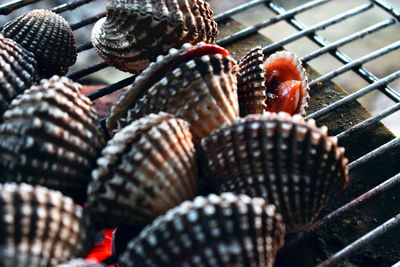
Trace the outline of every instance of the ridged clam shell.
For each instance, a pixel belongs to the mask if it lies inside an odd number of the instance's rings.
[[[41,76],[46,78],[55,74],[60,75],[66,74],[69,66],[73,65],[76,61],[77,56],[76,43],[74,34],[67,21],[59,15],[51,11],[43,9],[36,9],[22,15],[15,19],[5,24],[1,33],[6,37],[13,39],[23,47],[34,54],[38,64],[38,71]]]
[[[263,110],[276,112],[283,111],[293,114],[300,114],[304,115],[308,106],[308,102],[310,98],[307,74],[301,62],[295,54],[287,51],[280,51],[273,54],[265,59],[261,47],[254,47],[239,63],[238,88],[238,94],[240,110],[240,115],[243,116],[250,114],[262,114]],[[297,80],[301,82],[300,86],[295,95],[295,103],[293,111],[281,110],[273,110],[268,102],[277,96],[271,91],[272,87],[277,85],[277,80],[273,77],[270,81],[267,74],[272,71],[285,74],[287,80]]]
[[[238,97],[240,113],[240,116],[244,117],[249,114],[261,114],[265,111],[267,107],[265,103],[266,97],[266,90],[263,66],[264,62],[264,55],[261,47],[255,47],[242,59],[240,61],[238,65],[239,66],[238,83]]]
[[[196,197],[193,202],[187,201],[158,218],[143,230],[140,235],[129,243],[126,250],[120,259],[121,266],[248,266],[273,266],[277,250],[283,246],[285,230],[280,216],[273,205],[267,205],[262,198],[251,198],[245,195],[235,195],[228,192],[220,196]]]
[[[88,188],[88,200],[85,206],[95,222],[100,226],[131,225],[145,225],[161,214],[165,213],[169,209],[188,199],[192,199],[195,195],[197,190],[197,164],[192,137],[186,122],[165,113],[159,114],[151,114],[128,125],[114,136],[103,150],[101,156],[97,161],[98,166],[92,173],[93,178]]]
[[[344,148],[338,146],[336,137],[328,137],[326,126],[317,129],[314,119],[306,121],[299,115],[291,116],[286,113],[281,112],[277,114],[268,112],[264,115],[249,115],[245,118],[236,120],[231,126],[224,127],[202,140],[200,152],[206,178],[218,192],[226,192],[243,193],[253,197],[262,197],[269,203],[276,205],[284,220],[289,232],[302,230],[309,225],[332,195],[344,188],[348,180],[347,159],[344,155]]]
[[[91,261],[80,258],[81,259],[74,259],[68,262],[58,265],[58,267],[106,267],[104,264],[98,263],[94,261]]]
[[[195,143],[209,134],[211,130],[219,128],[222,123],[230,124],[238,114],[237,91],[237,66],[235,61],[231,56],[218,53],[214,54],[208,54],[192,57],[198,50],[204,52],[202,49],[213,49],[222,50],[220,46],[202,44],[195,45],[185,44],[181,50],[171,49],[167,56],[160,56],[138,77],[134,83],[112,108],[111,114],[107,121],[107,127],[111,136],[130,122],[148,114],[163,111],[170,113],[189,122]],[[188,60],[180,60],[187,54],[191,55]],[[226,50],[222,51],[227,54]]]
[[[76,205],[70,198],[63,196],[60,192],[51,190],[44,187],[25,184],[5,183],[7,184],[0,184],[0,266],[54,266],[75,257],[82,257],[86,255],[91,246],[93,234],[89,227],[90,223],[88,219],[83,213],[81,208]]]
[[[217,25],[212,16],[212,12],[208,3],[202,0],[167,0],[163,1],[155,0],[150,1],[146,0],[110,0],[107,5],[107,17],[100,20],[96,23],[92,31],[92,43],[98,53],[108,64],[121,70],[133,73],[138,73],[147,67],[149,63],[155,60],[157,56],[166,54],[170,48],[178,48],[185,43],[190,43],[194,44],[200,42],[215,43],[216,37],[218,33]]]
[[[2,181],[12,181],[43,185],[49,188],[60,190],[64,194],[72,197],[79,202],[85,197],[87,184],[90,179],[90,172],[101,149],[105,143],[102,129],[89,99],[79,92],[81,86],[63,77],[54,76],[48,80],[42,80],[39,85],[35,85],[13,100],[9,109],[4,114],[3,118],[4,122],[0,126],[0,175]]]
[[[29,52],[23,48],[10,38],[6,38],[0,33],[0,116],[4,113],[13,98],[24,90],[30,87],[37,78],[36,75],[36,61],[32,53]]]

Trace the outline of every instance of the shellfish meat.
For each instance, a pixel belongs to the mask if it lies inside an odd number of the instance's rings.
[[[292,114],[305,114],[305,111],[308,106],[309,94],[309,89],[307,76],[301,62],[296,55],[287,51],[282,51],[274,53],[264,60],[263,52],[261,47],[256,47],[249,52],[239,63],[238,88],[238,92],[240,111],[241,116],[257,113],[261,114],[265,111],[278,112],[282,111]]]
[[[59,75],[63,75],[67,73],[69,67],[75,63],[77,58],[77,51],[75,37],[73,32],[67,21],[61,16],[51,11],[43,9],[36,9],[22,15],[15,19],[5,24],[1,32],[4,36],[14,40],[27,50],[34,54],[38,64],[38,72],[41,77],[46,78],[50,77],[55,74]]]
[[[223,127],[202,140],[199,153],[207,181],[219,192],[226,192],[243,193],[253,197],[262,197],[269,203],[276,205],[283,218],[289,232],[299,231],[308,226],[317,215],[327,201],[337,192],[344,188],[348,180],[347,159],[344,155],[344,148],[338,146],[336,137],[329,137],[325,126],[317,128],[314,120],[305,121],[300,115],[291,116],[286,113],[271,113],[267,112],[263,115],[249,115],[242,119],[238,119],[230,126]]]
[[[14,41],[12,39],[6,38],[0,33],[0,116],[4,113],[13,98],[24,90],[30,87],[37,78],[36,71],[36,61],[34,58],[33,54],[27,51]]]
[[[153,219],[187,199],[192,199],[197,191],[197,167],[194,146],[188,124],[184,121],[164,112],[157,114],[151,114],[136,121],[125,127],[112,138],[102,152],[101,157],[97,160],[98,166],[92,173],[93,178],[88,187],[88,200],[85,206],[96,224],[101,227],[113,227],[117,225],[126,225],[135,226],[150,223]]]
[[[99,55],[110,65],[118,69],[136,74],[140,72],[148,66],[150,62],[154,61],[158,55],[163,55],[167,53],[170,48],[177,48],[186,43],[190,43],[194,44],[199,42],[214,43],[218,32],[217,25],[212,16],[212,12],[208,3],[202,0],[168,0],[162,1],[154,0],[150,1],[140,0],[112,0],[107,3],[107,17],[99,20],[95,25],[92,31],[92,43]]]
[[[238,115],[237,88],[237,68],[236,61],[220,46],[201,43],[194,46],[186,43],[180,50],[170,49],[168,56],[160,56],[138,77],[134,83],[112,108],[111,114],[107,121],[107,127],[111,135],[130,122],[148,114],[163,111],[170,113],[189,122],[195,144],[209,134],[211,130],[219,128],[222,123],[230,124]]]
[[[125,252],[120,259],[121,266],[265,266],[272,267],[274,262],[277,250],[283,246],[285,230],[280,216],[273,205],[267,205],[262,198],[251,198],[245,195],[236,195],[229,193],[225,193],[220,196],[212,195],[205,197],[196,197],[193,202],[187,201],[158,218],[143,230],[138,237],[130,241]]]
[[[27,182],[33,184],[39,184],[54,189],[60,190],[64,194],[72,197],[79,203],[85,198],[87,184],[90,178],[90,172],[101,149],[105,143],[103,131],[89,99],[80,93],[80,85],[71,81],[64,77],[55,76],[48,80],[42,80],[39,85],[35,85],[14,99],[3,117],[4,122],[0,126],[0,180],[5,181]]]
[[[26,184],[5,183],[0,185],[0,266],[9,266],[13,267],[22,266],[30,266],[34,267],[45,266],[54,266],[75,257],[84,257],[88,252],[92,243],[93,233],[90,229],[90,222],[87,216],[83,213],[82,208],[78,207],[70,198],[63,196],[60,192],[51,190],[41,186],[33,186]]]

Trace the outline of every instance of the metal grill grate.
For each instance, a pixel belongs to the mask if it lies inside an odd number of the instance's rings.
[[[389,203],[399,201],[394,198],[399,196],[400,171],[396,165],[400,154],[397,148],[400,142],[400,137],[394,138],[379,122],[388,116],[400,110],[400,92],[388,85],[400,78],[400,65],[390,74],[381,78],[363,67],[366,63],[381,57],[389,53],[398,52],[400,45],[400,41],[394,42],[359,58],[354,60],[339,50],[344,46],[356,42],[366,36],[375,34],[389,27],[399,27],[400,17],[400,11],[384,0],[365,0],[363,4],[317,23],[310,27],[305,26],[296,16],[324,5],[334,0],[315,0],[294,8],[286,10],[275,1],[261,0],[253,0],[215,15],[215,20],[222,25],[232,23],[232,17],[239,14],[245,14],[254,8],[272,11],[275,15],[263,21],[247,27],[242,26],[239,30],[230,33],[219,39],[218,44],[229,48],[245,42],[261,30],[281,22],[285,22],[296,29],[295,33],[274,43],[255,43],[263,46],[264,54],[269,54],[285,46],[296,42],[303,38],[307,38],[319,47],[303,56],[302,61],[306,63],[328,54],[334,58],[343,65],[321,76],[310,69],[312,80],[310,84],[311,95],[323,85],[332,86],[331,80],[344,73],[355,73],[369,84],[348,95],[341,95],[340,99],[335,96],[329,104],[319,103],[311,107],[307,117],[316,119],[318,124],[324,123],[333,116],[341,116],[357,106],[354,101],[372,92],[379,92],[393,101],[390,107],[371,117],[363,117],[356,119],[355,126],[345,122],[342,126],[330,129],[347,149],[348,156],[352,161],[349,165],[351,188],[355,182],[361,180],[357,176],[360,170],[367,169],[366,165],[387,164],[390,170],[385,172],[369,187],[366,193],[361,194],[356,190],[345,191],[345,204],[338,201],[325,209],[325,215],[318,220],[306,231],[291,238],[287,243],[287,247],[295,247],[309,236],[319,232],[323,228],[328,226],[337,219],[349,214],[364,204],[374,205],[380,195],[384,194],[393,198]],[[395,213],[390,215],[388,220],[377,222],[377,227],[356,234],[358,238],[326,259],[322,259],[318,266],[333,266],[358,250],[368,245],[375,239],[394,228],[400,224],[400,213]],[[331,43],[316,33],[349,19],[356,19],[364,12],[371,9],[378,9],[384,12],[387,17],[383,20]],[[91,100],[95,100],[122,88],[134,82],[136,76],[131,76],[96,91],[88,95]],[[108,67],[104,60],[68,74],[67,76],[75,81]],[[372,131],[372,136],[374,140],[382,135],[382,127],[386,137],[376,141],[357,152],[353,153],[354,145],[349,145],[349,138],[354,142],[354,137],[368,139],[367,131]],[[0,15],[6,15],[23,6],[40,1],[40,0],[16,0],[0,5]],[[75,0],[53,8],[53,11],[60,13],[68,10],[72,10],[93,0]],[[71,27],[75,30],[94,23],[100,18],[105,16],[105,11],[72,24]],[[394,248],[395,253],[389,261],[390,265],[400,260],[400,248]],[[91,41],[77,45],[79,53],[92,48]],[[370,174],[364,170],[365,179],[373,179],[374,173]],[[211,5],[216,4],[215,0],[209,1]],[[392,266],[400,266],[399,262]]]

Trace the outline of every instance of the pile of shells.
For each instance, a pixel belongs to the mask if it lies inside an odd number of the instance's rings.
[[[4,113],[3,122],[0,126],[0,182],[8,181],[25,182],[33,184],[39,184],[53,189],[60,190],[63,194],[73,197],[78,203],[82,202],[86,193],[86,187],[96,159],[105,142],[103,132],[90,100],[79,92],[80,85],[71,81],[64,77],[55,76],[48,80],[42,80],[39,85],[35,85],[13,100],[8,110]]]
[[[34,55],[23,48],[13,40],[5,37],[0,33],[0,117],[8,107],[11,101],[20,93],[31,86],[33,82],[37,79],[36,74],[36,60],[34,59]]]
[[[276,252],[282,247],[284,242],[285,228],[280,215],[276,211],[275,206],[267,205],[264,199],[226,193],[219,196],[215,195],[194,198],[193,202],[187,201],[158,218],[150,225],[143,230],[138,237],[134,239],[128,244],[126,252],[120,257],[121,266],[263,266],[273,267]]]
[[[85,206],[97,225],[106,227],[120,225],[143,225],[149,223],[154,219],[185,200],[193,198],[197,192],[197,165],[192,137],[187,122],[165,113],[156,114],[151,114],[128,125],[114,136],[103,150],[101,156],[97,161],[98,166],[92,173],[93,178],[88,188],[88,200]]]
[[[243,193],[253,197],[262,197],[269,203],[276,205],[284,220],[289,232],[300,231],[309,225],[332,195],[343,189],[348,180],[347,159],[344,155],[344,148],[337,146],[337,137],[328,137],[326,126],[320,128],[316,127],[314,119],[306,121],[299,115],[291,116],[286,113],[279,113],[267,113],[263,115],[248,115],[247,117],[238,119],[230,126],[221,127],[220,131],[215,131],[201,142],[201,156],[206,179],[214,188],[217,192],[226,192]]]
[[[33,186],[26,184],[21,184],[9,183],[0,185],[0,266],[54,266],[75,257],[80,257],[85,256],[92,243],[92,239],[93,233],[89,226],[90,224],[87,216],[82,213],[82,209],[73,203],[71,199],[62,195],[60,192],[50,190],[40,186]]]
[[[147,67],[149,63],[155,60],[157,56],[167,53],[170,48],[178,48],[185,43],[190,43],[194,44],[199,42],[214,43],[218,32],[216,23],[213,19],[211,10],[208,3],[202,0],[176,0],[156,1],[134,0],[112,0],[107,3],[107,17],[100,20],[96,23],[92,31],[92,43],[98,53],[108,64],[121,70],[133,73],[138,73]]]
[[[105,136],[90,100],[81,93],[81,86],[64,77],[55,76],[32,86],[38,77],[48,77],[55,73],[63,75],[76,60],[77,55],[74,35],[67,22],[60,16],[48,10],[33,10],[4,25],[0,35],[0,114],[4,112],[0,132],[0,182],[27,182],[58,190],[83,204],[95,227],[147,227],[129,243],[119,262],[125,266],[204,266],[273,266],[277,251],[283,246],[285,232],[301,231],[308,227],[332,195],[344,188],[348,178],[344,149],[338,146],[337,139],[328,136],[326,127],[317,128],[314,120],[305,121],[302,116],[308,106],[309,88],[305,70],[296,55],[286,51],[277,52],[265,59],[261,46],[253,49],[238,63],[224,48],[214,44],[218,30],[208,3],[202,0],[175,0],[155,1],[133,0],[110,0],[107,5],[107,17],[98,21],[92,31],[92,42],[99,55],[111,66],[139,75],[113,107],[105,125],[112,139],[105,145]],[[90,238],[86,216],[68,197],[39,186],[7,184],[0,187],[0,265],[48,266],[66,262],[63,266],[102,266],[83,260]],[[198,193],[198,168],[203,176],[200,180],[218,194],[195,198]]]
[[[6,37],[14,40],[23,47],[34,54],[38,64],[38,72],[41,77],[48,78],[55,74],[60,75],[66,74],[69,66],[73,65],[76,61],[77,56],[76,43],[74,34],[67,21],[59,15],[51,11],[43,9],[37,9],[22,15],[15,19],[5,24],[1,32]]]
[[[107,121],[107,125],[110,135],[112,135],[127,124],[148,114],[163,111],[172,114],[189,122],[194,142],[199,143],[200,139],[207,136],[213,129],[217,129],[224,123],[230,124],[238,115],[237,88],[237,67],[236,62],[225,49],[216,45],[209,45],[202,43],[194,46],[186,44],[179,50],[171,49],[167,56],[160,56],[138,77],[134,83],[112,108],[111,114]]]

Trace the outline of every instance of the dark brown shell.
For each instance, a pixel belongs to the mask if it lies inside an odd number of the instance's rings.
[[[85,206],[96,224],[102,227],[112,227],[116,225],[127,225],[134,226],[147,224],[160,215],[184,201],[193,198],[197,191],[197,163],[191,134],[187,122],[165,113],[152,114],[133,122],[124,128],[111,139],[103,150],[101,156],[97,161],[98,166],[92,173],[92,180],[88,188],[88,200]]]
[[[23,266],[30,266],[34,267],[45,266],[54,266],[75,257],[84,257],[88,252],[92,244],[94,232],[90,228],[90,222],[83,212],[82,208],[77,206],[70,198],[63,196],[60,192],[51,190],[44,187],[25,184],[6,183],[0,185],[0,266],[8,266],[12,267]]]
[[[200,152],[207,181],[219,192],[226,192],[243,193],[253,197],[262,197],[269,203],[276,205],[282,215],[289,232],[302,230],[309,225],[329,199],[337,192],[343,189],[348,180],[347,159],[344,155],[344,148],[338,146],[336,137],[328,137],[326,126],[317,129],[314,119],[306,121],[299,115],[291,116],[286,113],[267,113],[263,115],[249,115],[243,119],[238,119],[230,126],[223,127],[206,138],[202,140]]]
[[[112,0],[107,3],[107,17],[100,20],[96,23],[92,31],[92,43],[98,53],[108,64],[121,70],[133,73],[139,73],[148,66],[150,62],[154,61],[158,55],[163,55],[167,53],[170,48],[178,48],[185,43],[190,43],[194,44],[199,42],[214,43],[218,32],[216,23],[213,19],[211,10],[208,3],[202,0],[167,0],[163,1],[155,0],[150,1],[144,0]]]
[[[273,110],[267,103],[271,98],[276,97],[271,92],[272,85],[275,81],[267,81],[266,78],[269,66],[273,65],[272,69],[279,68],[276,72],[285,72],[290,74],[291,79],[300,81],[301,83],[296,93],[295,97],[297,100],[292,114],[299,114],[304,115],[305,111],[308,107],[308,102],[310,98],[307,74],[299,58],[293,53],[286,51],[279,51],[265,58],[261,47],[254,47],[239,63],[238,88],[238,94],[240,114],[243,117],[249,114],[261,114],[265,111],[273,111],[277,112],[286,110]]]
[[[105,142],[102,129],[89,99],[80,93],[80,85],[71,81],[64,77],[55,76],[48,80],[42,80],[39,85],[35,85],[13,100],[9,109],[3,115],[4,122],[0,126],[0,176],[2,181],[12,181],[43,185],[50,188],[58,190],[80,202],[86,194],[86,187],[90,177],[90,172],[101,149]]]
[[[27,51],[14,41],[12,39],[6,38],[0,33],[0,117],[8,107],[10,103],[15,97],[17,95],[30,87],[37,78],[36,73],[36,61],[34,58],[33,54]]]
[[[236,78],[237,70],[236,61],[229,55],[216,54],[204,55],[182,62],[178,61],[182,56],[207,46],[216,49],[224,49],[215,45],[207,45],[203,43],[195,46],[186,43],[180,50],[171,49],[167,56],[160,56],[138,77],[134,83],[112,108],[111,114],[107,121],[107,125],[110,135],[112,135],[130,122],[151,113],[156,113],[160,111],[165,111],[189,122],[195,144],[209,134],[213,129],[217,129],[224,123],[230,124],[238,115],[237,90],[237,82]]]
[[[24,14],[13,20],[5,24],[1,33],[6,37],[13,39],[23,47],[34,54],[38,64],[38,72],[41,77],[47,78],[55,74],[60,75],[66,74],[69,66],[73,65],[76,61],[77,56],[76,43],[74,34],[67,21],[59,15],[51,11],[42,9],[36,9]]]
[[[273,205],[267,205],[262,198],[253,198],[243,195],[235,195],[231,193],[225,193],[220,196],[212,195],[205,197],[196,197],[193,202],[187,201],[158,218],[143,230],[138,237],[129,242],[127,249],[122,255],[120,259],[121,266],[261,266],[272,267],[275,260],[276,252],[283,246],[285,230],[280,216]]]
[[[238,65],[239,66],[238,83],[238,96],[240,115],[243,117],[249,114],[263,114],[267,107],[265,103],[266,97],[266,90],[264,74],[263,68],[264,60],[264,55],[261,47],[256,47],[251,50],[243,59],[241,59]]]

